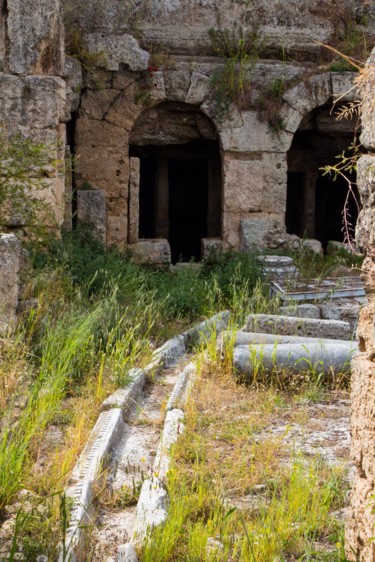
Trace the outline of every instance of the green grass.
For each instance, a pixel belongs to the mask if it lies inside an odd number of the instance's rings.
[[[204,561],[239,560],[243,562],[298,561],[345,562],[342,524],[331,513],[345,505],[346,481],[346,469],[341,465],[329,467],[319,457],[313,458],[286,449],[282,437],[264,436],[258,438],[260,432],[279,419],[309,418],[307,409],[302,412],[305,390],[282,391],[271,388],[245,388],[235,384],[228,373],[216,363],[199,363],[200,374],[187,407],[184,432],[174,449],[172,466],[167,485],[170,500],[169,515],[165,524],[152,532],[140,553],[140,561],[147,562],[155,560],[172,561]],[[250,504],[242,503],[243,498],[250,500]]]
[[[20,498],[17,493],[25,487],[34,493],[36,503],[54,493],[46,525],[50,529],[60,528],[59,493],[64,489],[72,469],[99,412],[102,400],[116,388],[127,384],[129,370],[148,361],[153,349],[169,337],[183,330],[194,322],[227,308],[231,309],[233,324],[241,325],[247,313],[256,312],[277,313],[279,302],[268,298],[268,288],[262,282],[255,255],[225,253],[219,256],[216,262],[162,271],[151,266],[141,267],[132,262],[127,254],[115,249],[106,250],[85,231],[75,231],[58,240],[50,240],[47,246],[31,248],[32,271],[24,297],[35,299],[35,304],[21,316],[16,334],[0,342],[0,382],[5,398],[0,403],[0,517],[7,515],[7,506]],[[30,535],[29,549],[39,541],[34,509],[32,517],[21,517],[19,541]],[[44,448],[44,436],[51,426],[59,426],[62,432],[62,442]],[[41,457],[46,468],[35,470]],[[208,342],[213,359],[217,349]],[[192,539],[201,532],[197,527],[192,530]],[[231,360],[227,352],[226,367],[229,372]],[[16,409],[19,402],[25,402],[23,407]],[[227,428],[230,435],[235,428]]]

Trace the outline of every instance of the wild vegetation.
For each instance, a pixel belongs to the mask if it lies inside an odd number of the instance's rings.
[[[152,532],[139,558],[144,562],[157,559],[165,561],[186,560],[267,562],[271,561],[317,561],[344,562],[343,522],[337,515],[346,503],[346,492],[348,488],[346,456],[331,466],[322,456],[305,453],[292,429],[298,427],[306,434],[315,403],[335,402],[341,398],[347,398],[347,380],[341,378],[339,384],[326,385],[311,373],[302,373],[297,377],[279,377],[277,373],[268,373],[266,378],[246,387],[235,382],[232,375],[230,348],[223,359],[218,356],[214,343],[198,361],[199,374],[186,410],[185,429],[173,452],[173,465],[168,478],[168,490],[170,497],[169,517],[165,525]],[[271,431],[276,426],[281,431]]]
[[[69,509],[62,494],[78,455],[98,414],[101,402],[114,389],[127,384],[129,370],[148,361],[153,349],[169,337],[184,330],[190,323],[226,308],[232,309],[236,322],[242,322],[244,315],[253,311],[277,311],[278,304],[268,300],[267,289],[262,283],[254,255],[231,254],[219,256],[215,264],[203,263],[201,267],[177,267],[172,271],[162,271],[136,265],[124,254],[116,250],[106,251],[84,231],[76,231],[44,246],[31,248],[32,274],[24,292],[24,310],[20,318],[16,334],[3,337],[0,342],[0,386],[2,390],[0,405],[0,512],[5,533],[9,516],[18,510],[16,526],[11,528],[16,546],[22,543],[30,561],[38,551],[54,556],[58,538],[64,535]],[[340,257],[329,257],[330,265],[343,261]],[[308,258],[310,269],[314,261]],[[51,543],[51,532],[56,539]]]

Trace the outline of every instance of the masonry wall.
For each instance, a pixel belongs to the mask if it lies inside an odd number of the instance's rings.
[[[86,76],[76,127],[75,151],[79,156],[76,179],[78,189],[101,190],[105,200],[106,242],[123,246],[129,244],[129,223],[136,224],[129,201],[129,138],[142,114],[164,102],[177,102],[192,105],[210,118],[217,131],[221,147],[222,179],[221,239],[224,247],[245,250],[252,246],[273,248],[293,246],[297,241],[288,235],[284,226],[287,194],[287,154],[298,126],[308,113],[351,88],[354,74],[350,72],[332,72],[324,51],[316,42],[331,43],[344,31],[346,18],[360,18],[365,10],[367,21],[374,17],[373,10],[362,2],[341,2],[339,9],[334,1],[314,6],[307,2],[247,2],[228,0],[220,2],[213,0],[199,2],[172,0],[120,3],[115,1],[86,3],[70,0],[69,4],[75,7],[73,19],[70,24],[84,31],[83,38],[84,49],[89,52],[96,68]],[[248,36],[252,34],[261,58],[254,62],[249,60],[242,70],[251,83],[250,99],[245,103],[232,103],[223,114],[217,111],[217,92],[213,85],[225,62],[210,38],[212,28],[238,36],[239,30]],[[277,106],[277,124],[271,125],[261,102],[281,82],[282,90],[274,101]],[[353,90],[342,101],[349,102],[354,96]],[[82,207],[87,217],[87,204]]]
[[[46,187],[43,191],[43,198],[50,206],[57,226],[62,226],[65,204],[65,188],[64,165],[66,138],[65,122],[70,119],[70,103],[67,99],[66,71],[63,16],[60,0],[3,0],[1,4],[0,17],[0,62],[2,70],[0,74],[0,129],[6,135],[22,135],[50,146],[51,160],[61,161],[60,169],[49,169],[48,176],[45,180]],[[23,227],[22,221],[18,216],[16,227]],[[14,227],[10,216],[9,227]]]
[[[364,562],[375,562],[375,543],[373,539],[375,532],[375,326],[374,322],[375,316],[375,95],[375,48],[368,62],[364,77],[366,83],[363,92],[363,112],[362,121],[363,125],[362,142],[369,152],[358,161],[358,185],[363,206],[357,226],[357,240],[362,247],[366,256],[363,269],[369,303],[361,312],[358,330],[361,353],[353,360],[352,377],[352,411],[351,420],[352,442],[352,457],[355,464],[355,479],[351,496],[346,528],[346,544],[347,556],[349,560]]]

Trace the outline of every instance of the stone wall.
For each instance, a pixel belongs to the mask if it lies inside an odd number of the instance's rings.
[[[50,149],[51,159],[61,163],[60,169],[49,170],[48,177],[44,183],[49,185],[41,191],[46,202],[50,205],[57,226],[61,226],[64,217],[65,195],[64,163],[66,139],[65,122],[70,119],[71,107],[71,98],[67,98],[67,74],[70,68],[65,61],[64,28],[61,0],[3,0],[1,4],[0,17],[0,58],[2,71],[0,75],[0,127],[2,132],[8,135],[20,134],[29,138],[46,144]]]
[[[369,152],[358,161],[358,185],[363,206],[357,226],[357,239],[364,251],[366,256],[363,269],[369,303],[361,312],[358,330],[361,353],[353,360],[352,377],[352,455],[356,470],[354,485],[351,495],[346,530],[346,544],[347,556],[349,560],[364,562],[375,562],[375,543],[372,539],[375,533],[375,360],[375,180],[375,49],[374,49],[363,74],[364,84],[363,90],[362,143]]]
[[[287,195],[287,155],[295,132],[308,113],[351,88],[354,75],[350,72],[333,72],[325,59],[327,52],[316,43],[336,43],[345,34],[346,24],[354,19],[360,31],[365,20],[371,37],[375,40],[374,30],[375,12],[369,3],[342,1],[339,6],[333,0],[312,6],[310,2],[282,0],[278,2],[226,0],[193,1],[189,0],[131,0],[127,3],[67,0],[69,29],[79,29],[82,34],[82,49],[90,55],[92,68],[86,74],[76,126],[75,151],[78,156],[76,187],[87,191],[86,201],[93,190],[101,190],[106,196],[100,214],[100,226],[106,216],[106,243],[122,246],[134,243],[139,207],[129,203],[130,161],[129,145],[136,137],[146,114],[154,120],[153,139],[144,134],[144,139],[157,144],[168,143],[162,131],[155,128],[160,122],[160,104],[173,102],[186,105],[210,119],[221,148],[222,183],[220,217],[222,246],[236,250],[257,247],[285,247],[296,243],[295,237],[288,236],[284,225]],[[212,29],[226,33],[228,43],[238,42],[238,33],[243,33],[253,41],[258,61],[250,60],[240,68],[244,78],[252,83],[246,103],[235,101],[223,112],[218,110],[218,94],[215,90],[215,76],[222,76],[225,59],[212,38]],[[271,124],[263,103],[277,106],[276,124]],[[272,91],[281,84],[281,91],[272,99]],[[350,101],[354,95],[352,91],[345,101]]]

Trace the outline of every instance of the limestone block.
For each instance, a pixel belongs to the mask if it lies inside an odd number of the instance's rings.
[[[45,76],[28,76],[23,78],[6,74],[0,74],[0,122],[2,127],[12,134],[20,133],[37,138],[45,142],[56,140],[56,130],[60,121],[65,118],[66,89],[65,81],[60,78]]]
[[[344,321],[349,322],[353,334],[357,324],[359,313],[359,303],[349,301],[341,304],[333,302],[326,304],[319,305],[320,310],[321,314],[321,318],[331,320],[340,320]]]
[[[375,154],[364,154],[359,160],[357,164],[357,182],[360,194],[361,202],[366,211],[369,207],[373,208],[375,205]]]
[[[319,319],[321,316],[319,307],[315,305],[311,304],[302,304],[295,306],[282,306],[279,311],[281,315],[286,316],[290,316],[306,318],[312,318]],[[342,319],[340,318],[333,318],[336,319]],[[324,315],[322,318],[326,318]]]
[[[350,326],[347,322],[332,320],[323,320],[285,316],[258,314],[252,314],[247,317],[245,326],[243,331],[285,335],[295,335],[322,338],[331,339],[338,339],[349,340],[351,336]]]
[[[98,186],[106,192],[108,196],[114,198],[127,197],[128,193],[129,169],[129,162],[124,153],[115,147],[105,146],[78,146],[75,152],[81,156],[77,161],[76,170],[76,178],[79,188],[85,180],[94,186]]]
[[[136,539],[141,540],[146,537],[148,532],[154,528],[159,526],[165,522],[167,518],[168,500],[168,494],[158,478],[154,477],[150,480],[145,480],[143,483],[137,507],[137,520],[135,532]]]
[[[172,70],[164,71],[164,80],[167,98],[170,100],[185,102],[189,89],[191,78],[191,70],[187,67],[180,70],[180,66],[178,70]]]
[[[351,396],[352,403],[351,426],[352,440],[351,455],[356,467],[354,484],[351,496],[346,528],[346,548],[349,560],[359,560],[363,562],[375,562],[375,551],[372,539],[374,534],[375,514],[372,508],[373,504],[373,496],[375,492],[375,442],[374,438],[375,432],[375,419],[374,415],[375,403],[375,365],[370,354],[363,353],[356,356],[352,365]]]
[[[108,210],[107,219],[107,245],[109,246],[114,245],[118,247],[124,247],[127,242],[128,223],[127,212],[125,208],[118,216],[111,214]]]
[[[258,151],[271,152],[286,152],[290,147],[293,137],[292,133],[281,131],[277,134],[271,130],[267,122],[260,121],[257,111],[243,111],[241,114],[243,124],[235,128],[229,126],[223,131],[223,127],[219,127],[223,150],[238,152],[254,152]]]
[[[347,72],[331,72],[331,82],[332,94],[335,99],[339,98],[341,102],[351,102],[358,98],[358,94],[357,90],[354,86],[355,80],[358,76],[358,73],[354,72]]]
[[[62,15],[62,6],[60,0],[7,0],[7,9],[8,13],[7,20],[8,29],[9,59],[6,63],[6,69],[15,74],[45,74],[58,76],[64,74],[64,29]]]
[[[169,340],[162,346],[155,351],[152,356],[152,361],[159,361],[162,367],[167,369],[174,366],[179,362],[181,358],[186,352],[185,341],[184,337],[180,335],[176,337]]]
[[[216,104],[215,100],[210,97],[202,103],[200,107],[203,113],[209,116],[213,121],[216,124],[217,130],[221,132],[230,131],[237,128],[241,128],[243,125],[242,113],[239,110],[236,104],[232,103],[227,109],[225,115],[218,115],[217,110]]]
[[[141,71],[146,70],[149,64],[149,60],[150,56],[148,52],[140,48],[138,43],[134,37],[126,34],[118,35],[107,35],[103,33],[90,33],[85,35],[85,42],[87,50],[98,57],[97,65],[111,71],[118,71],[121,64],[127,65],[132,71]]]
[[[118,551],[117,562],[138,562],[138,558],[134,546],[130,543],[122,545],[118,546]]]
[[[106,245],[106,232],[107,228],[106,219],[106,196],[104,191],[100,190],[77,190],[77,217],[78,221],[91,227],[94,237],[105,245]]]
[[[330,72],[318,75],[312,76],[306,83],[302,82],[287,91],[283,96],[283,100],[296,110],[303,116],[315,108],[328,102],[332,95]]]
[[[265,212],[272,212],[276,209],[280,212],[285,212],[286,208],[287,190],[287,161],[285,153],[278,153],[264,152],[262,155],[262,159],[264,174],[263,196],[262,209]]]
[[[140,176],[140,158],[131,157],[130,160],[130,170],[129,193],[129,228],[128,241],[130,244],[138,242],[139,232],[139,198]]]
[[[240,246],[240,229],[241,213],[232,213],[223,211],[222,218],[222,235],[224,247],[234,249],[239,252]]]
[[[240,346],[246,346],[260,344],[304,344],[308,343],[317,344],[324,344],[351,345],[354,350],[360,350],[357,342],[345,340],[337,340],[322,338],[318,338],[302,336],[296,336],[272,334],[238,331],[235,333],[228,331],[223,333],[220,339],[219,337],[217,346],[218,350],[223,350],[227,344],[234,344],[235,347]]]
[[[201,241],[201,251],[202,259],[209,263],[215,262],[222,253],[224,249],[223,247],[223,243],[222,239],[217,237],[218,238],[203,238]]]
[[[213,333],[217,335],[227,328],[230,318],[230,311],[223,311],[198,324],[183,334],[185,338],[187,348],[191,348],[195,345],[200,344],[210,339]]]
[[[79,114],[81,118],[87,116],[96,120],[101,120],[105,118],[109,110],[119,97],[120,93],[118,89],[110,88],[96,89],[97,90],[86,89],[83,93],[81,97],[80,111]]]
[[[134,244],[129,245],[128,247],[132,254],[134,260],[138,263],[153,263],[163,265],[167,265],[171,264],[171,252],[168,240],[164,239],[143,239]]]
[[[150,88],[149,97],[149,101],[155,103],[159,103],[167,99],[166,88],[164,78],[164,73],[161,71],[155,71],[152,80]]]
[[[12,234],[0,234],[0,331],[14,324],[15,320],[15,315],[18,304],[19,282],[19,274],[21,259],[21,242]]]
[[[154,463],[154,470],[157,474],[159,479],[164,482],[168,473],[171,459],[170,456],[172,446],[177,442],[179,435],[183,432],[184,428],[183,419],[184,421],[184,412],[179,409],[172,409],[167,412],[161,437]]]
[[[267,373],[271,373],[273,369],[285,370],[289,373],[297,374],[304,371],[314,371],[316,375],[322,373],[327,376],[337,373],[350,373],[351,359],[357,351],[351,342],[343,343],[304,343],[298,344],[294,343],[286,344],[272,344],[245,346],[239,346],[234,349],[233,360],[235,373],[251,380],[259,369]]]
[[[273,219],[270,215],[258,213],[248,218],[241,219],[240,228],[241,226],[241,244],[240,246],[242,251],[252,251],[254,248],[261,249],[283,247],[287,244],[287,236],[284,223]]]
[[[365,148],[375,151],[375,106],[374,101],[375,79],[375,46],[366,65],[367,79],[361,93],[362,101],[362,128],[361,141]]]
[[[128,136],[127,132],[111,123],[102,120],[83,118],[79,118],[76,123],[75,136],[75,142],[77,147],[116,147],[121,154],[122,152],[120,161],[124,156],[123,151],[128,140]]]
[[[193,72],[191,77],[190,86],[185,100],[186,102],[194,105],[198,105],[204,102],[204,101],[209,95],[211,91],[211,81],[209,77],[205,75],[198,72]]]
[[[72,57],[67,57],[65,61],[64,73],[64,77],[66,81],[67,88],[66,95],[67,96],[68,116],[66,120],[68,121],[71,113],[77,111],[80,103],[80,96],[83,82],[82,69],[80,62],[76,59]]]
[[[263,182],[264,182],[262,161],[257,160],[236,160],[225,157],[224,164],[224,210],[228,212],[237,212],[244,213],[260,211],[262,206],[263,194]]]
[[[319,240],[311,239],[303,239],[301,242],[301,246],[309,250],[314,253],[321,255],[323,255],[323,248],[321,243]]]
[[[134,128],[131,133],[130,140],[131,144],[142,145],[153,144],[157,145],[174,144],[183,144],[203,138],[213,140],[217,140],[217,132],[213,123],[196,108],[190,107],[184,107],[179,104],[174,106],[162,106],[152,107],[143,111]]]

